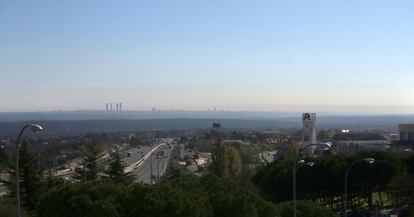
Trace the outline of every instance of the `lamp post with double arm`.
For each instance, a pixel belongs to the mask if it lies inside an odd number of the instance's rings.
[[[297,214],[297,207],[296,190],[296,178],[297,172],[301,167],[301,165],[304,165],[312,167],[314,166],[314,162],[305,162],[305,160],[301,160],[297,162],[296,161],[296,165],[294,169],[293,180],[293,194],[294,212],[294,216],[298,215]]]
[[[354,165],[360,162],[366,162],[370,164],[373,164],[375,161],[375,159],[371,158],[364,158],[354,161],[347,169],[345,175],[345,182],[344,199],[344,216],[346,217],[347,215],[347,205],[348,187],[348,177],[349,173]]]
[[[298,168],[297,169],[298,164],[302,164],[306,162],[303,160],[298,161],[298,157],[299,156],[295,155],[293,165],[292,177],[293,183],[293,217],[296,217],[297,215],[297,208],[296,189],[296,175]],[[300,155],[307,149],[313,146],[320,146],[324,147],[324,150],[330,150],[331,146],[327,144],[310,144],[300,149],[298,155]],[[313,162],[308,162],[312,164],[308,166],[313,166]]]

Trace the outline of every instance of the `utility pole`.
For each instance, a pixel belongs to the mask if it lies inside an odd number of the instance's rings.
[[[153,168],[152,163],[153,157],[153,153],[151,153],[150,156],[150,184],[153,184],[153,176],[152,178],[153,174],[153,170],[152,166]]]
[[[157,182],[159,182],[160,178],[160,167],[159,169],[160,161],[163,159],[159,159],[157,162]]]

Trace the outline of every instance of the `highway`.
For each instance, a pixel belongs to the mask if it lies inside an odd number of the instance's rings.
[[[152,160],[152,167],[153,183],[155,183],[158,177],[164,175],[168,165],[169,160],[170,160],[173,147],[173,139],[165,139],[157,144],[150,146],[140,146],[124,150],[122,150],[122,161],[125,166],[125,172],[131,172],[136,178],[135,182],[151,183],[151,158]],[[58,176],[63,177],[71,177],[75,171],[72,169],[78,165],[73,164],[71,169],[67,169],[61,170],[57,172]],[[109,160],[109,156],[107,153],[102,157],[101,161],[106,161],[107,157]],[[106,162],[105,165],[109,164]]]
[[[121,151],[122,159],[123,164],[126,165],[126,169],[125,167],[126,172],[131,172],[135,169],[136,165],[136,163],[142,160],[145,156],[147,154],[151,151],[156,147],[159,145],[153,145],[151,146],[141,146],[124,150]],[[71,177],[74,173],[75,168],[79,166],[81,166],[81,159],[75,159],[77,160],[72,160],[72,162],[68,164],[69,168],[60,170],[57,171],[57,175],[55,176],[62,177]],[[98,161],[100,161],[102,166],[108,165],[109,156],[108,153],[104,153],[106,154]]]
[[[126,165],[125,172],[132,172],[136,179],[135,182],[140,182],[144,183],[149,184],[151,183],[151,171],[153,175],[153,183],[155,183],[164,175],[166,171],[170,160],[172,156],[172,151],[174,147],[171,140],[167,140],[158,144],[150,146],[144,146],[128,149],[123,151],[123,163]],[[58,171],[58,176],[63,178],[70,177],[74,174],[73,170],[66,169]],[[0,196],[1,196],[7,193],[7,189],[4,185],[0,184]]]
[[[151,171],[153,176],[153,183],[157,182],[158,176],[161,177],[165,174],[172,152],[174,146],[170,144],[162,143],[154,150],[150,153],[148,153],[148,157],[139,165],[139,167],[134,170],[133,173],[135,176],[137,182],[141,182],[149,184],[151,183]]]
[[[159,145],[148,146],[144,146],[130,149],[123,151],[123,162],[125,166],[126,164],[125,172],[131,172],[140,166],[144,160],[145,161],[148,158],[150,153],[156,151],[161,144],[157,144]]]

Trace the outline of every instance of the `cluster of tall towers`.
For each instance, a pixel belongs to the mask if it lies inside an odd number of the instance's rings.
[[[113,103],[106,103],[106,107],[105,111],[122,111],[122,103],[114,103],[115,105],[115,107],[113,107]]]

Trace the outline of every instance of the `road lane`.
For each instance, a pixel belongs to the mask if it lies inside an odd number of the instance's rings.
[[[158,176],[158,170],[157,166],[161,167],[160,168],[160,177],[165,174],[166,170],[168,166],[168,161],[170,160],[172,152],[173,146],[174,145],[163,144],[163,145],[159,147],[156,151],[152,152],[155,155],[151,155],[145,160],[142,163],[133,173],[135,175],[136,181],[137,182],[141,182],[149,184],[151,183],[151,165],[152,167],[153,183],[157,181],[156,180]],[[157,153],[162,150],[164,151],[164,155],[162,156],[156,156],[156,152]],[[169,146],[172,148],[165,148]],[[152,165],[151,162],[151,158],[152,160]]]

